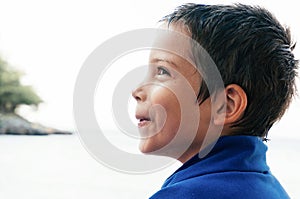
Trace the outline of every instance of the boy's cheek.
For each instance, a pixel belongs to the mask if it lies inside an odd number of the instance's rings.
[[[153,105],[158,104],[165,109],[166,113],[170,111],[174,113],[175,112],[179,112],[180,114],[180,104],[177,95],[169,89],[164,87],[158,87],[154,89],[153,89],[150,97],[152,106]]]
[[[171,125],[175,127],[175,126],[180,125],[179,124],[181,120],[181,107],[176,95],[168,89],[163,87],[155,89],[151,96],[151,104],[153,107],[157,107],[154,114],[155,115],[155,119],[156,125],[160,126],[160,128],[165,127]]]

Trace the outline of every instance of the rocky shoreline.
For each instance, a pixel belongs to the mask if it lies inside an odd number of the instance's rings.
[[[72,134],[72,132],[64,131],[59,130],[57,129],[46,127],[40,124],[34,123],[31,122],[22,117],[21,116],[14,113],[0,113],[0,135],[2,134],[15,135],[45,135],[60,134],[67,135]]]

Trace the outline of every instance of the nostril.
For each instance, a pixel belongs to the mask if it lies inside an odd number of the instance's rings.
[[[137,101],[142,101],[143,99],[143,95],[144,95],[142,90],[139,88],[135,90],[132,92],[132,94],[133,98]]]
[[[135,100],[137,101],[141,101],[141,98],[137,96],[134,96]]]
[[[141,100],[140,99],[140,97],[138,97],[137,92],[137,90],[133,90],[135,91],[132,91],[132,97],[137,101]]]

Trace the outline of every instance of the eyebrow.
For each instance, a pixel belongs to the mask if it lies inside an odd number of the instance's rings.
[[[172,61],[167,59],[161,58],[154,58],[150,60],[151,63],[164,62],[165,62],[176,67],[177,69],[178,67],[179,66]]]

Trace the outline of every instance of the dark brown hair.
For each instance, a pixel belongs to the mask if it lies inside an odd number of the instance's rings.
[[[289,29],[285,28],[276,20],[272,14],[265,9],[257,6],[251,6],[239,4],[229,5],[212,5],[186,4],[179,7],[172,13],[160,20],[169,24],[180,22],[184,24],[191,33],[191,37],[195,40],[208,52],[220,71],[225,86],[232,84],[238,84],[243,88],[247,95],[248,105],[242,118],[236,123],[231,126],[239,130],[239,134],[260,136],[264,138],[274,123],[282,117],[296,91],[295,79],[297,75],[298,62],[294,57],[292,51],[296,45],[292,45]],[[210,96],[204,81],[200,87],[199,96],[201,102]]]

